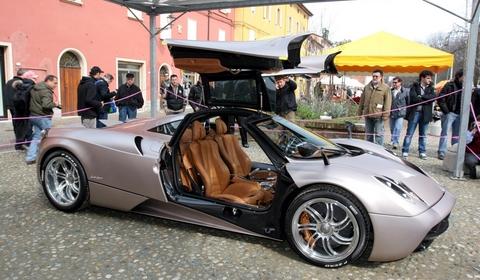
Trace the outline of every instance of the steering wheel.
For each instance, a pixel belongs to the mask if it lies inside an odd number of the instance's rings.
[[[296,151],[298,145],[301,144],[301,140],[299,144],[299,139],[295,137],[291,137],[288,141],[286,145],[284,150],[285,154],[290,155],[295,151]]]

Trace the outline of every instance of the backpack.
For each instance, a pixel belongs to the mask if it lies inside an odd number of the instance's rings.
[[[29,108],[30,106],[31,91],[35,85],[33,81],[17,81],[12,85],[15,89],[12,99],[13,105],[16,111],[18,116],[29,116],[30,112]]]

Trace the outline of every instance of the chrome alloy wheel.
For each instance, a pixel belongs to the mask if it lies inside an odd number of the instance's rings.
[[[325,198],[315,198],[304,203],[297,209],[293,217],[291,227],[293,238],[297,248],[306,256],[312,260],[330,263],[341,261],[351,255],[358,245],[360,233],[358,222],[351,210],[341,203],[333,199]]]
[[[80,190],[80,180],[79,173],[75,164],[63,157],[55,157],[49,161],[45,169],[45,182],[49,196],[58,204],[64,206],[70,206],[77,200]]]

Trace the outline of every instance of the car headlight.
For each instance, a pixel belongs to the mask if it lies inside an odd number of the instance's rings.
[[[403,183],[401,182],[397,182],[394,180],[388,177],[384,176],[380,177],[381,176],[374,176],[375,179],[383,184],[395,192],[403,198],[409,200],[417,199],[418,200],[424,202],[421,198],[416,195],[410,188]]]

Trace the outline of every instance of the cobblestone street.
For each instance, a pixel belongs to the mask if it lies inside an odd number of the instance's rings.
[[[450,219],[450,228],[434,242],[428,250],[413,254],[402,260],[386,263],[371,263],[359,265],[351,265],[338,269],[324,269],[308,264],[294,253],[286,242],[279,242],[187,224],[95,207],[91,207],[74,214],[68,214],[55,210],[49,203],[42,191],[35,175],[35,165],[25,165],[23,152],[15,152],[12,147],[0,149],[0,279],[480,279],[480,180],[450,180],[450,173],[441,170],[441,162],[434,157],[438,143],[435,138],[429,138],[428,160],[421,160],[415,155],[416,145],[412,150],[411,161],[423,168],[457,197],[457,202]],[[2,122],[0,126],[0,144],[8,143],[12,137],[11,123]],[[54,122],[55,126],[78,124],[77,118]],[[401,243],[402,239],[391,241]]]

